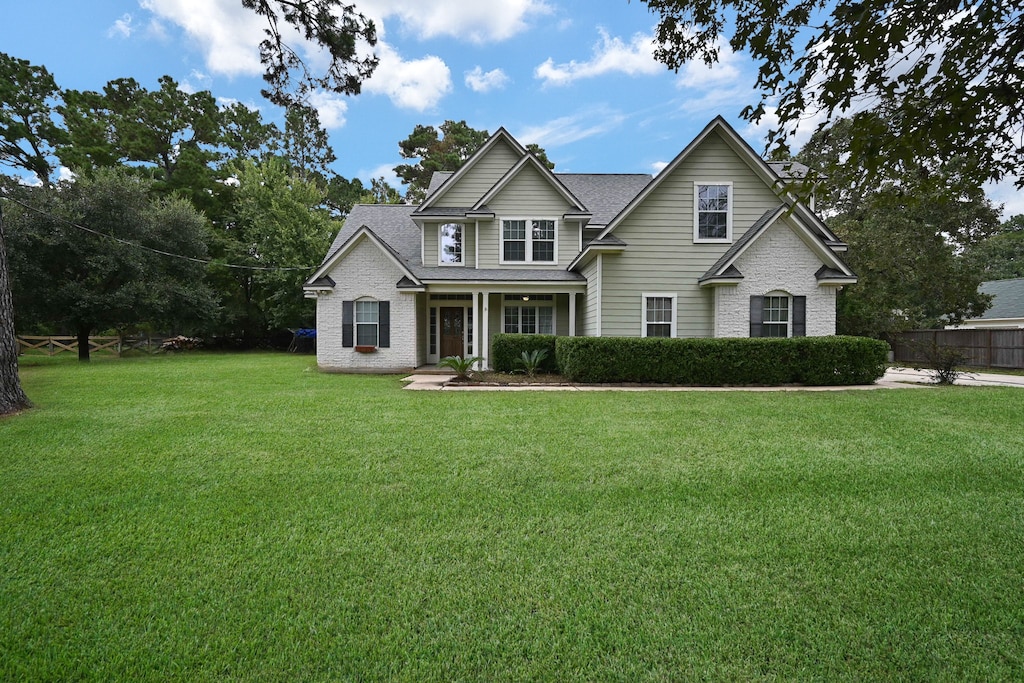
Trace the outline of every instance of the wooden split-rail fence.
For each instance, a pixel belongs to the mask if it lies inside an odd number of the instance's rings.
[[[154,353],[160,350],[164,341],[162,337],[89,336],[89,355],[104,353],[119,356],[126,350],[136,350],[148,353]],[[79,342],[76,336],[43,336],[17,335],[18,355],[41,355],[54,356],[64,352],[78,354]]]

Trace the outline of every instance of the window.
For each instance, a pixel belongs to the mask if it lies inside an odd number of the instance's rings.
[[[552,219],[507,219],[502,221],[501,246],[501,263],[556,263],[556,245],[557,221]]]
[[[355,308],[356,346],[378,346],[379,316],[378,301],[355,301]]]
[[[772,295],[763,297],[762,318],[762,337],[789,337],[790,303],[789,297],[785,295]]]
[[[762,296],[752,296],[750,300],[750,337],[801,337],[806,335],[806,296],[792,296],[783,291],[774,291]]]
[[[342,301],[342,344],[343,348],[361,347],[390,348],[390,302],[385,300],[376,300],[367,298],[359,301],[347,300]]]
[[[708,184],[695,183],[695,197],[694,242],[731,242],[732,236],[731,193],[732,183]]]
[[[676,337],[675,317],[676,298],[674,294],[645,294],[643,296],[643,322],[641,336],[646,337]]]
[[[439,263],[442,265],[463,265],[463,225],[454,223],[447,223],[439,226]]]
[[[503,311],[503,329],[504,333],[533,334],[554,334],[554,312],[552,295],[504,295],[505,304]]]

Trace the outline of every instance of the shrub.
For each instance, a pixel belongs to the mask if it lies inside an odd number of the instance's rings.
[[[526,374],[531,378],[535,377],[544,360],[548,357],[547,349],[537,349],[532,351],[523,351],[520,359],[517,360],[517,364],[521,365]]]
[[[699,339],[559,337],[556,345],[557,361],[562,373],[572,381],[595,383],[639,382],[705,386],[805,384],[810,385],[843,385],[871,383],[884,374],[888,348],[886,342],[858,337],[835,336],[780,339]]]
[[[960,347],[940,345],[933,340],[928,341],[910,342],[910,346],[923,357],[923,362],[916,362],[915,370],[930,369],[934,382],[943,385],[953,385],[960,376],[964,374],[959,368],[967,363],[969,357]]]
[[[448,356],[441,359],[438,363],[438,367],[447,367],[454,371],[456,375],[456,380],[465,381],[469,379],[474,364],[483,359],[480,357],[474,356],[470,357],[454,356]]]
[[[544,372],[559,372],[556,355],[556,335],[504,334],[494,334],[491,347],[492,355],[491,360],[496,371],[509,373],[514,371],[521,366],[520,362],[524,352],[528,353],[541,350],[546,351],[546,356],[537,369]]]

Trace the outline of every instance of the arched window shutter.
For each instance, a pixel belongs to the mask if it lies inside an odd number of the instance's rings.
[[[378,333],[378,348],[389,348],[390,344],[390,305],[389,301],[378,301],[378,310],[379,314],[378,321],[379,328]]]
[[[806,296],[792,296],[793,306],[792,333],[794,337],[801,337],[806,336]]]
[[[342,334],[342,345],[345,349],[354,347],[354,302],[350,300],[346,300],[342,302],[342,323],[343,327]]]
[[[750,296],[750,327],[749,336],[752,338],[758,338],[762,336],[763,296]]]

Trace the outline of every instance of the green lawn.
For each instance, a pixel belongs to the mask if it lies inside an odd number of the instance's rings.
[[[623,680],[793,678],[996,680],[1024,678],[1024,390],[963,388],[806,393],[406,392],[397,378],[317,374],[310,358],[285,355],[194,355],[169,358],[25,363],[23,384],[38,408],[0,422],[0,680]]]

